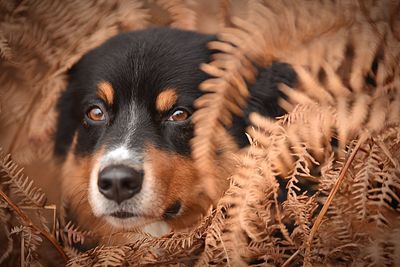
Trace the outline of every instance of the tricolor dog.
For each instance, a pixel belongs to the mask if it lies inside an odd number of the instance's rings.
[[[87,229],[98,229],[106,234],[111,229],[128,230],[139,228],[155,236],[186,228],[197,222],[215,200],[202,191],[202,178],[197,173],[192,160],[190,142],[193,137],[193,126],[191,116],[195,110],[194,101],[204,93],[198,89],[199,84],[209,77],[198,68],[201,63],[209,62],[213,53],[207,47],[208,41],[215,40],[215,36],[167,28],[156,28],[121,34],[112,38],[102,45],[87,53],[69,72],[68,86],[59,99],[57,107],[58,121],[55,139],[55,153],[62,162],[62,180],[63,196],[68,215],[74,219],[75,223]],[[247,145],[245,131],[248,113],[254,111],[273,117],[283,114],[277,103],[280,95],[277,85],[282,82],[292,86],[296,78],[292,69],[284,63],[273,63],[269,68],[261,70],[256,84],[250,88],[251,96],[242,118],[236,117],[230,132],[240,146]]]

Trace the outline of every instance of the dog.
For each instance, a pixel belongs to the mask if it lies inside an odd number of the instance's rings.
[[[67,217],[85,229],[95,229],[105,235],[111,231],[128,231],[136,229],[158,236],[188,228],[198,222],[216,200],[202,191],[202,178],[198,175],[192,159],[190,142],[194,135],[191,117],[196,110],[194,103],[203,93],[198,85],[210,77],[199,69],[200,64],[209,62],[216,51],[207,49],[207,43],[216,40],[216,36],[169,28],[152,28],[133,32],[119,34],[86,54],[68,72],[68,86],[59,98],[57,106],[58,117],[55,137],[55,155],[60,159],[62,166],[62,185]],[[282,94],[278,91],[278,83],[284,83],[292,87],[296,82],[295,72],[286,63],[274,62],[270,67],[261,69],[256,83],[250,87],[250,95],[243,116],[234,117],[233,126],[228,130],[240,148],[249,144],[244,131],[249,124],[248,115],[254,111],[271,117],[282,116],[284,112],[277,103]]]

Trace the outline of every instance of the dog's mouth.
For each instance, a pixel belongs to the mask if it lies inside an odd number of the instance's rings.
[[[162,217],[165,219],[171,219],[177,216],[177,215],[181,209],[182,206],[180,201],[176,201],[168,207],[165,211]]]
[[[110,216],[120,219],[126,219],[134,217],[137,217],[137,215],[133,213],[125,211],[116,211],[118,212],[114,212],[110,214]]]
[[[171,219],[175,217],[177,215],[181,208],[181,204],[180,201],[177,201],[175,202],[167,208],[162,216],[162,218],[167,219]],[[119,210],[108,215],[110,216],[119,219],[127,219],[135,217],[148,217],[146,216],[140,216],[137,214],[131,212]]]

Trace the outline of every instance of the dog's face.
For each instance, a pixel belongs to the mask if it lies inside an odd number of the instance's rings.
[[[211,53],[206,44],[215,37],[197,33],[163,28],[165,29],[151,29],[119,35],[85,55],[70,71],[68,87],[61,96],[58,105],[58,122],[55,142],[55,151],[63,160],[62,182],[63,194],[71,219],[84,227],[97,228],[99,232],[110,233],[109,225],[117,229],[141,228],[154,235],[160,235],[172,229],[176,230],[194,225],[216,200],[208,196],[191,158],[190,140],[193,136],[192,114],[195,110],[194,101],[203,94],[197,86],[209,77],[199,69],[199,64],[209,62]],[[262,69],[257,81],[250,89],[251,96],[245,109],[243,118],[235,117],[229,131],[239,146],[246,145],[245,129],[248,123],[246,119],[249,113],[255,111],[267,116],[275,117],[284,114],[278,104],[279,92],[277,85],[282,82],[290,86],[296,81],[296,75],[287,64],[275,62],[270,67]],[[227,186],[227,175],[231,170],[229,161],[222,155],[217,172],[216,191],[222,194]]]
[[[198,177],[191,158],[190,140],[193,136],[193,125],[190,118],[194,110],[194,102],[201,94],[197,86],[208,77],[199,68],[200,64],[209,61],[210,53],[205,45],[214,37],[196,33],[167,29],[152,29],[117,36],[84,56],[71,70],[68,87],[59,100],[58,109],[58,124],[56,138],[56,154],[65,157],[62,179],[65,199],[72,213],[75,213],[79,224],[92,225],[97,222],[107,222],[117,228],[128,229],[147,225],[146,230],[154,234],[160,234],[171,228],[177,229],[192,225],[208,209],[212,201],[202,190],[200,177]],[[155,224],[162,232],[151,229]]]

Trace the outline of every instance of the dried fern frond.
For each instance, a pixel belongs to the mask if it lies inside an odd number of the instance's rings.
[[[69,221],[65,226],[60,226],[60,225],[57,221],[57,227],[56,234],[57,240],[62,243],[64,247],[68,247],[72,253],[74,245],[77,244],[83,245],[85,242],[86,238],[93,238],[96,236],[95,235],[92,231],[88,230],[81,230],[79,226],[74,225],[73,223]]]
[[[0,227],[0,240],[2,240],[2,244],[0,246],[1,250],[0,257],[0,264],[3,264],[6,260],[11,254],[14,248],[13,241],[10,237],[10,232],[8,226],[11,217],[9,213],[8,213],[6,209],[7,205],[1,200],[0,201],[0,220],[2,227]]]
[[[19,168],[17,164],[12,160],[10,155],[5,155],[0,149],[0,172],[3,186],[0,190],[1,203],[5,203],[6,206],[0,210],[7,208],[13,211],[13,216],[23,226],[12,229],[13,231],[10,230],[10,235],[16,233],[22,233],[21,237],[26,249],[21,251],[21,255],[25,255],[25,260],[28,265],[32,262],[38,260],[36,250],[42,240],[42,236],[49,241],[58,251],[65,260],[67,259],[60,245],[58,244],[47,226],[47,221],[40,209],[45,209],[46,197],[40,188],[33,186],[33,182],[23,173],[23,169]],[[35,209],[36,211],[35,218],[31,218],[22,210],[24,206]],[[15,201],[5,194],[4,191],[5,186],[6,184],[9,193]],[[12,225],[10,220],[9,224]]]
[[[3,151],[0,148],[0,171],[1,177],[3,181],[2,183],[9,186],[11,189],[12,193],[21,198],[18,202],[21,205],[34,205],[38,207],[43,207],[46,202],[46,197],[42,190],[43,189],[38,188],[33,185],[33,181],[23,173],[23,168],[21,168],[11,159],[11,155],[5,155]]]
[[[242,109],[245,105],[248,94],[247,83],[254,83],[256,76],[256,70],[254,64],[261,66],[266,66],[289,50],[315,39],[327,31],[338,28],[349,23],[349,19],[338,17],[334,10],[335,4],[310,4],[305,8],[294,3],[287,4],[279,2],[271,4],[267,7],[256,1],[252,1],[249,5],[249,17],[247,21],[233,18],[232,22],[235,28],[227,28],[218,34],[219,41],[210,42],[209,48],[221,51],[214,56],[214,60],[210,63],[202,66],[203,71],[214,77],[204,82],[200,87],[206,94],[197,101],[198,110],[194,115],[193,119],[195,123],[195,137],[193,141],[193,155],[198,165],[198,169],[206,179],[213,180],[209,177],[215,177],[211,170],[215,169],[216,156],[214,152],[217,146],[216,139],[231,123],[231,114],[241,115]],[[302,13],[315,11],[319,5],[324,8],[318,23],[311,27],[308,21],[299,21],[296,26],[287,24],[299,17],[303,18]],[[293,37],[290,41],[282,40],[283,36]],[[277,10],[283,13],[273,13]]]
[[[246,15],[247,3],[242,1],[233,1],[227,0],[209,1],[175,0],[171,1],[161,0],[148,0],[148,7],[153,16],[149,20],[157,25],[167,25],[173,27],[205,33],[216,33],[231,23],[231,19],[236,16],[244,18]]]
[[[193,9],[189,8],[188,1],[182,0],[156,0],[156,3],[166,10],[167,10],[170,15],[171,21],[170,26],[190,30],[195,30],[196,28],[197,16]]]
[[[10,60],[12,56],[10,46],[9,48],[7,40],[0,30],[0,59],[5,60]]]
[[[10,233],[11,235],[16,234],[20,234],[22,239],[23,245],[24,250],[20,254],[24,256],[23,264],[27,266],[34,264],[38,264],[37,263],[39,259],[39,256],[37,252],[38,248],[41,244],[43,240],[42,239],[38,234],[39,233],[34,232],[31,227],[25,226],[16,226],[11,229]]]
[[[164,266],[170,264],[181,264],[185,266],[196,261],[204,247],[204,242],[205,232],[214,217],[215,211],[203,219],[202,223],[198,227],[187,232],[177,233],[172,233],[166,236],[159,238],[155,238],[144,233],[138,232],[124,233],[116,233],[108,240],[117,239],[119,244],[124,243],[122,240],[126,241],[126,245],[110,246],[106,247],[100,246],[70,259],[68,266],[76,266],[101,265],[103,262],[110,261],[110,264],[115,264],[133,266],[159,265]],[[107,258],[109,252],[111,257]],[[123,258],[119,257],[123,254]]]
[[[240,257],[240,249],[245,249],[245,242],[240,223],[239,213],[240,209],[240,203],[238,200],[242,200],[240,189],[240,185],[236,184],[234,180],[232,180],[231,185],[218,205],[212,222],[209,226],[206,232],[207,236],[205,238],[205,250],[202,255],[202,256],[198,261],[196,266],[204,266],[217,264],[225,261],[228,265],[237,266],[245,266],[244,262]]]
[[[202,248],[204,244],[204,232],[210,223],[210,215],[198,228],[186,233],[177,233],[167,236],[159,238],[155,238],[143,233],[122,233],[112,238],[126,239],[128,243],[124,245],[103,247],[105,246],[101,246],[77,256],[69,261],[68,266],[74,266],[101,265],[106,262],[109,264],[117,264],[114,266],[121,266],[125,264],[129,266],[162,265],[177,263],[187,264],[192,261],[196,260],[199,256],[196,256]]]
[[[373,114],[367,127],[370,131],[378,131],[382,128],[386,110],[381,109],[389,98],[379,98],[383,91],[393,87],[398,81],[398,76],[391,68],[395,63],[390,57],[393,51],[383,44],[389,41],[391,34],[387,34],[386,41],[380,35],[374,33],[373,25],[366,23],[361,10],[356,2],[343,3],[322,1],[315,3],[305,3],[301,5],[288,1],[264,4],[253,0],[249,5],[250,15],[248,22],[238,19],[232,21],[236,28],[227,28],[218,34],[220,40],[209,43],[210,48],[221,51],[210,64],[203,65],[203,70],[214,77],[203,83],[200,88],[207,93],[196,102],[199,109],[194,115],[195,133],[193,155],[200,171],[205,178],[216,176],[212,172],[215,167],[216,156],[213,152],[217,146],[216,137],[222,134],[231,121],[231,114],[240,115],[248,94],[246,82],[254,81],[255,72],[252,61],[260,66],[267,66],[273,59],[291,63],[299,77],[299,84],[295,90],[283,90],[289,97],[284,106],[290,111],[300,99],[330,105],[345,105],[349,102],[353,104],[353,114],[357,124],[350,124],[343,120],[339,120],[338,138],[341,142],[338,150],[342,151],[356,128],[363,124],[368,114]],[[363,86],[370,87],[369,83],[378,88],[372,96],[369,89],[361,90]],[[365,47],[364,42],[367,38],[375,40],[373,46]],[[345,114],[338,113],[338,119],[351,119]],[[351,69],[350,77],[346,76],[344,66]],[[313,14],[318,14],[317,18],[313,15],[314,23],[310,24],[308,19]],[[367,103],[373,105],[377,106],[369,113]],[[358,91],[360,95],[351,94],[351,90]],[[390,116],[396,117],[396,112],[389,112]],[[344,10],[339,17],[337,10]],[[376,69],[370,70],[375,61]],[[389,109],[395,110],[395,103]],[[339,111],[347,111],[344,107]],[[381,28],[387,33],[387,28]]]
[[[229,127],[232,119],[231,114],[235,114],[241,116],[241,109],[245,104],[245,100],[248,95],[246,81],[255,81],[255,69],[243,53],[232,45],[226,44],[221,45],[217,42],[211,42],[208,46],[212,49],[216,49],[222,52],[215,55],[215,60],[208,64],[202,64],[202,70],[215,77],[207,80],[200,85],[200,89],[208,93],[196,100],[196,105],[199,109],[193,116],[193,120],[195,124],[195,136],[193,139],[193,150],[192,154],[197,164],[197,168],[207,181],[208,186],[207,190],[214,200],[216,194],[212,191],[215,186],[213,181],[216,177],[215,171],[217,168],[215,162],[217,162],[216,149],[222,145],[217,140],[222,136],[227,136],[226,127]],[[232,56],[231,61],[220,60],[219,55],[224,55],[227,53]]]
[[[306,262],[316,264],[322,261],[336,261],[343,258],[349,251],[345,250],[346,246],[352,246],[353,250],[346,261],[351,262],[359,262],[362,258],[361,254],[364,244],[369,242],[374,243],[380,235],[379,233],[397,229],[396,222],[399,217],[397,200],[400,191],[398,187],[399,181],[398,170],[391,159],[396,158],[400,155],[394,155],[390,152],[385,153],[374,140],[379,139],[383,136],[398,137],[398,132],[389,127],[384,129],[382,133],[373,138],[369,138],[367,142],[363,144],[357,153],[354,162],[348,170],[348,174],[329,208],[327,215],[329,219],[323,221],[312,247],[313,255]],[[287,199],[283,203],[283,213],[290,217],[295,218],[295,227],[292,231],[291,238],[296,241],[301,254],[301,248],[306,246],[305,239],[316,217],[315,208],[324,203],[325,196],[333,187],[333,183],[338,177],[338,169],[344,168],[338,153],[336,163],[330,155],[318,163],[323,166],[320,176],[309,172],[303,167],[307,166],[307,162],[297,165],[300,171],[295,176],[289,175],[287,186]],[[270,122],[254,116],[253,120],[256,124],[254,129],[259,129],[266,134],[262,143],[253,135],[256,144],[271,143],[272,137],[271,131],[267,132],[262,129],[271,128]],[[374,169],[378,168],[376,175],[372,175],[370,179],[362,179],[364,175],[359,172],[360,166],[371,169],[371,164],[364,158],[369,155],[378,160],[372,163]],[[317,190],[304,194],[297,190],[304,190],[304,184],[298,182],[305,178],[316,181]],[[305,114],[316,114],[306,112],[301,116],[297,114],[290,124],[285,126],[286,132],[297,123],[307,127],[304,123]],[[396,261],[395,255],[388,250],[384,249],[385,261],[389,258],[392,263]],[[399,140],[393,139],[384,141],[397,146]],[[273,164],[273,160],[280,160],[276,157],[272,157],[269,162],[273,166],[280,166],[280,164]],[[357,222],[369,225],[364,227],[357,227]],[[306,217],[301,212],[305,207],[308,211]],[[300,159],[299,150],[292,155]],[[373,144],[377,147],[371,151],[369,146]],[[335,251],[326,255],[321,251]],[[380,157],[374,156],[377,152],[372,151],[379,151]],[[379,168],[385,168],[386,164],[390,165],[383,171]],[[369,241],[365,241],[366,237],[373,238]],[[290,186],[290,180],[294,180],[294,184]],[[275,123],[284,123],[284,119]],[[318,194],[318,186],[322,190]],[[382,175],[388,180],[383,181]],[[307,209],[307,203],[312,205]],[[367,205],[367,210],[361,205]],[[357,236],[363,239],[353,239]],[[368,193],[377,195],[367,196]],[[256,137],[261,136],[260,131]],[[360,214],[366,217],[360,218]],[[307,186],[308,190],[313,188]],[[270,139],[269,143],[265,138]],[[332,170],[327,173],[327,169]],[[306,196],[311,193],[311,197]],[[300,238],[295,237],[300,234]],[[264,121],[268,124],[263,125]]]

